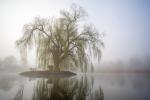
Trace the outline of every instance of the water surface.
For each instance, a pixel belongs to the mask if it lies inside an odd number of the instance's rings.
[[[72,77],[60,78],[51,77],[47,78],[33,78],[23,77],[16,74],[10,74],[6,73],[4,74],[0,74],[0,100],[150,100],[150,74],[131,74],[133,73],[127,74],[114,74],[110,73],[98,74],[80,74]]]

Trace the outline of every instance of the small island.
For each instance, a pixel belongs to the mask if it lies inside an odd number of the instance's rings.
[[[75,75],[77,74],[70,71],[65,71],[55,72],[51,72],[48,70],[44,70],[46,71],[31,71],[21,72],[20,75],[28,77],[37,78],[41,78],[39,77],[43,78],[54,77],[70,77]]]

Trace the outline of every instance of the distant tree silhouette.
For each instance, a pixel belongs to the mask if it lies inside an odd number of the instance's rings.
[[[26,68],[21,67],[17,60],[14,56],[7,56],[7,57],[1,60],[0,63],[0,71],[9,72],[14,72],[23,70]]]

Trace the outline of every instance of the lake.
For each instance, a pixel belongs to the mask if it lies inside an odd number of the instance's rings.
[[[0,100],[150,100],[150,74],[143,74],[123,73],[117,74],[113,73],[89,74],[79,74],[75,76],[71,77],[55,78],[56,77],[42,78],[30,78],[21,76],[17,74],[9,73],[2,73],[4,74],[0,74]]]

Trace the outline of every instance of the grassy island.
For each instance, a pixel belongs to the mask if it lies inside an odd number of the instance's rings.
[[[47,77],[45,78],[53,76],[54,77],[68,77],[76,75],[77,74],[70,71],[65,71],[55,72],[51,72],[48,70],[44,71],[28,71],[20,73],[20,75],[28,77],[32,77],[36,78],[43,77]]]

